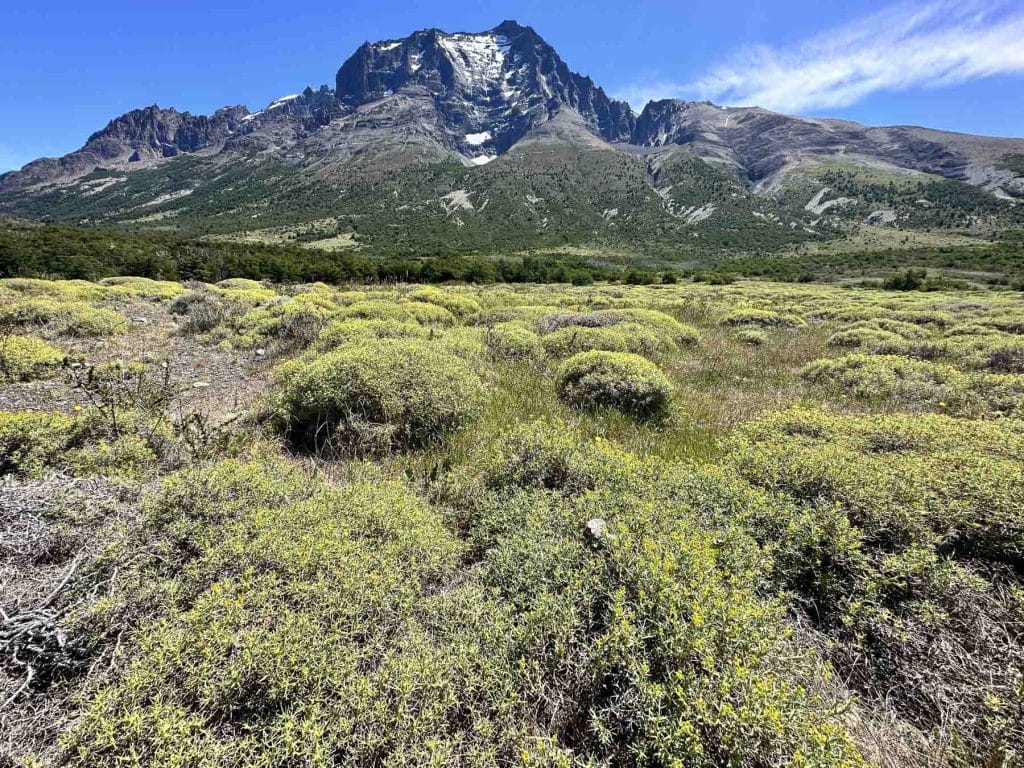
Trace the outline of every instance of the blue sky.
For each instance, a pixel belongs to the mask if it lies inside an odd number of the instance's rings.
[[[206,114],[222,105],[244,103],[253,110],[307,85],[332,84],[338,66],[364,41],[402,36],[418,28],[438,27],[452,31],[480,31],[510,17],[535,28],[575,70],[590,75],[610,93],[640,106],[648,97],[708,98],[721,104],[758,104],[790,113],[847,118],[871,124],[912,124],[991,135],[1024,136],[1024,0],[906,0],[899,2],[792,0],[674,0],[670,2],[581,2],[560,6],[548,0],[416,2],[412,0],[272,3],[183,0],[159,4],[151,0],[51,0],[45,3],[4,3],[0,9],[0,172],[35,158],[70,152],[117,114],[153,103]]]

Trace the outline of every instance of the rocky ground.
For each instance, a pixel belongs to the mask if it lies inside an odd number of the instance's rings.
[[[166,362],[172,379],[178,383],[182,394],[179,398],[182,415],[199,412],[216,422],[228,420],[250,403],[265,386],[268,363],[261,350],[251,351],[226,350],[199,343],[195,338],[181,333],[165,302],[158,304],[144,300],[132,300],[114,308],[126,316],[132,324],[127,332],[113,337],[60,340],[63,347],[83,360],[82,368],[70,368],[62,375],[53,379],[11,383],[0,387],[0,410],[40,410],[70,412],[76,406],[86,407],[89,403],[85,391],[76,384],[76,379],[87,366],[118,359],[160,364]]]

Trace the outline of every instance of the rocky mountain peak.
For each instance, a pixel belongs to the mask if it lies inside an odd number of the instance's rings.
[[[432,98],[443,120],[456,137],[453,148],[471,157],[484,157],[503,152],[530,130],[549,119],[564,106],[576,110],[599,136],[609,140],[628,140],[635,117],[627,104],[612,100],[588,78],[571,72],[555,51],[532,29],[509,20],[490,30],[474,33],[450,33],[437,29],[420,30],[405,38],[363,44],[339,69],[336,79],[336,95],[341,103],[354,107],[402,92],[419,92]]]

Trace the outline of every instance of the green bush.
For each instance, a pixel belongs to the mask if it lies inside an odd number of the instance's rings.
[[[459,318],[465,318],[480,311],[481,307],[480,303],[472,297],[460,294],[453,291],[429,286],[414,290],[406,296],[411,300],[440,306]]]
[[[40,297],[51,297],[65,302],[78,301],[82,302],[97,301],[103,299],[107,292],[104,286],[84,280],[49,280],[30,278],[9,278],[0,280],[0,289],[6,289],[23,296]]]
[[[741,473],[757,486],[783,494],[794,503],[760,510],[745,526],[775,551],[776,580],[798,596],[797,604],[820,631],[835,641],[829,645],[832,661],[858,691],[893,708],[924,731],[942,726],[954,732],[952,739],[969,744],[969,764],[1024,740],[1024,721],[1006,721],[1007,709],[992,702],[1013,702],[1024,655],[1019,639],[1024,620],[1024,605],[1006,580],[1004,568],[1019,564],[1024,550],[1024,430],[1020,423],[971,421],[939,415],[840,416],[814,411],[799,410],[766,417],[746,426],[735,444],[734,460]]]
[[[848,349],[862,348],[872,352],[890,351],[900,349],[906,340],[898,334],[876,328],[866,327],[859,327],[840,331],[832,335],[827,341],[827,346]]]
[[[451,312],[437,305],[413,301],[401,303],[382,300],[367,300],[353,303],[339,311],[335,318],[342,319],[387,320],[397,322],[416,322],[424,325],[447,326],[456,324],[456,318]]]
[[[586,440],[566,430],[563,425],[552,420],[542,419],[510,429],[502,434],[499,443],[480,463],[482,483],[487,488],[497,490],[524,489],[543,489],[576,495],[600,486],[607,489],[636,492],[654,487],[662,480],[663,467],[655,461],[633,455],[602,439]]]
[[[0,383],[51,378],[57,374],[65,357],[64,351],[36,337],[11,335],[0,337]]]
[[[315,292],[291,297],[283,297],[243,313],[228,311],[206,336],[206,340],[245,349],[274,344],[280,349],[303,348],[313,342],[329,320],[340,308],[327,296]]]
[[[736,333],[736,339],[740,342],[746,345],[756,347],[762,346],[768,343],[769,339],[768,335],[762,330],[758,328],[743,328]]]
[[[0,307],[0,323],[11,326],[20,327],[34,326],[48,335],[63,335],[81,337],[101,337],[114,335],[126,331],[129,322],[123,315],[111,309],[94,307],[82,301],[62,301],[51,298],[31,298]]]
[[[540,338],[524,324],[515,322],[497,323],[486,330],[485,342],[489,350],[494,357],[501,360],[536,361],[543,357],[544,353]]]
[[[199,334],[208,332],[226,322],[231,318],[244,312],[244,308],[230,301],[215,291],[204,288],[194,288],[178,295],[171,302],[168,310],[171,314],[182,318],[180,326],[182,332],[189,334]]]
[[[468,551],[437,514],[402,485],[375,476],[338,488],[275,464],[226,462],[170,479],[150,508],[149,524],[165,540],[160,568],[173,567],[156,613],[126,640],[126,663],[90,702],[65,742],[70,765],[162,764],[259,766],[274,765],[608,765],[720,764],[838,766],[863,765],[830,702],[807,692],[791,669],[813,661],[788,641],[779,605],[756,594],[764,559],[750,538],[734,530],[717,535],[694,524],[705,500],[661,506],[605,493],[574,500],[527,492],[500,500],[481,499],[479,527],[491,544],[470,570],[459,566]],[[603,536],[588,534],[587,522],[599,515],[607,522]]]
[[[753,326],[771,328],[794,328],[806,326],[806,322],[798,316],[768,310],[754,309],[739,309],[731,312],[721,319],[720,324],[727,327],[748,326]]]
[[[178,590],[187,598],[146,625],[123,674],[96,697],[70,736],[68,754],[72,765],[115,766],[129,757],[139,764],[225,765],[342,764],[350,765],[487,764],[499,756],[515,760],[539,748],[525,731],[527,710],[514,685],[521,678],[508,649],[513,637],[504,611],[476,586],[455,583],[461,546],[435,513],[399,484],[387,481],[358,483],[335,489],[259,465],[234,464],[184,476],[157,505],[162,509],[176,497],[175,513],[197,523],[189,532],[176,525],[194,556]]]
[[[968,378],[951,366],[890,355],[849,355],[840,358],[817,360],[804,367],[800,373],[801,377],[810,382],[845,392],[859,399],[870,401],[892,400],[905,407],[916,408],[948,407],[954,409],[963,406],[967,398]]]
[[[480,379],[467,364],[457,357],[432,347],[429,342],[407,339],[384,339],[356,347],[343,347],[314,359],[285,367],[281,397],[288,433],[295,442],[318,450],[346,448],[364,451],[376,451],[392,447],[411,448],[440,440],[479,414],[483,400],[483,388]]]
[[[396,338],[429,338],[431,333],[430,329],[417,324],[392,320],[378,320],[348,319],[331,322],[322,329],[315,342],[315,347],[320,350],[330,350],[353,343],[364,343],[375,339]]]
[[[101,280],[100,284],[107,287],[109,295],[121,295],[158,300],[169,300],[186,290],[182,284],[170,281],[155,280],[143,277],[130,276],[126,277],[111,277]]]
[[[586,408],[613,407],[634,415],[645,417],[658,415],[665,410],[673,390],[672,385],[657,366],[638,354],[592,351],[577,354],[567,360],[559,370],[557,385],[559,396],[571,404]]]
[[[807,381],[848,394],[863,401],[879,403],[888,401],[905,409],[938,409],[954,414],[981,416],[1024,416],[1024,374],[965,373],[945,363],[937,363],[890,355],[848,355],[840,358],[817,360],[804,367],[799,374]]]
[[[0,476],[11,475],[22,477],[35,477],[66,449],[74,433],[74,420],[62,414],[43,412],[0,412]]]

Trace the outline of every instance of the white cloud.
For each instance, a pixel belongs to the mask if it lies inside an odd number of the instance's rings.
[[[784,112],[798,112],[810,109],[849,106],[876,92],[953,85],[988,76],[1024,72],[1024,7],[1019,0],[932,0],[928,2],[906,2],[819,35],[789,50],[758,45],[744,50],[691,83],[653,82],[624,89],[621,95],[633,104],[652,98],[684,97],[706,99],[729,105],[756,105]]]

